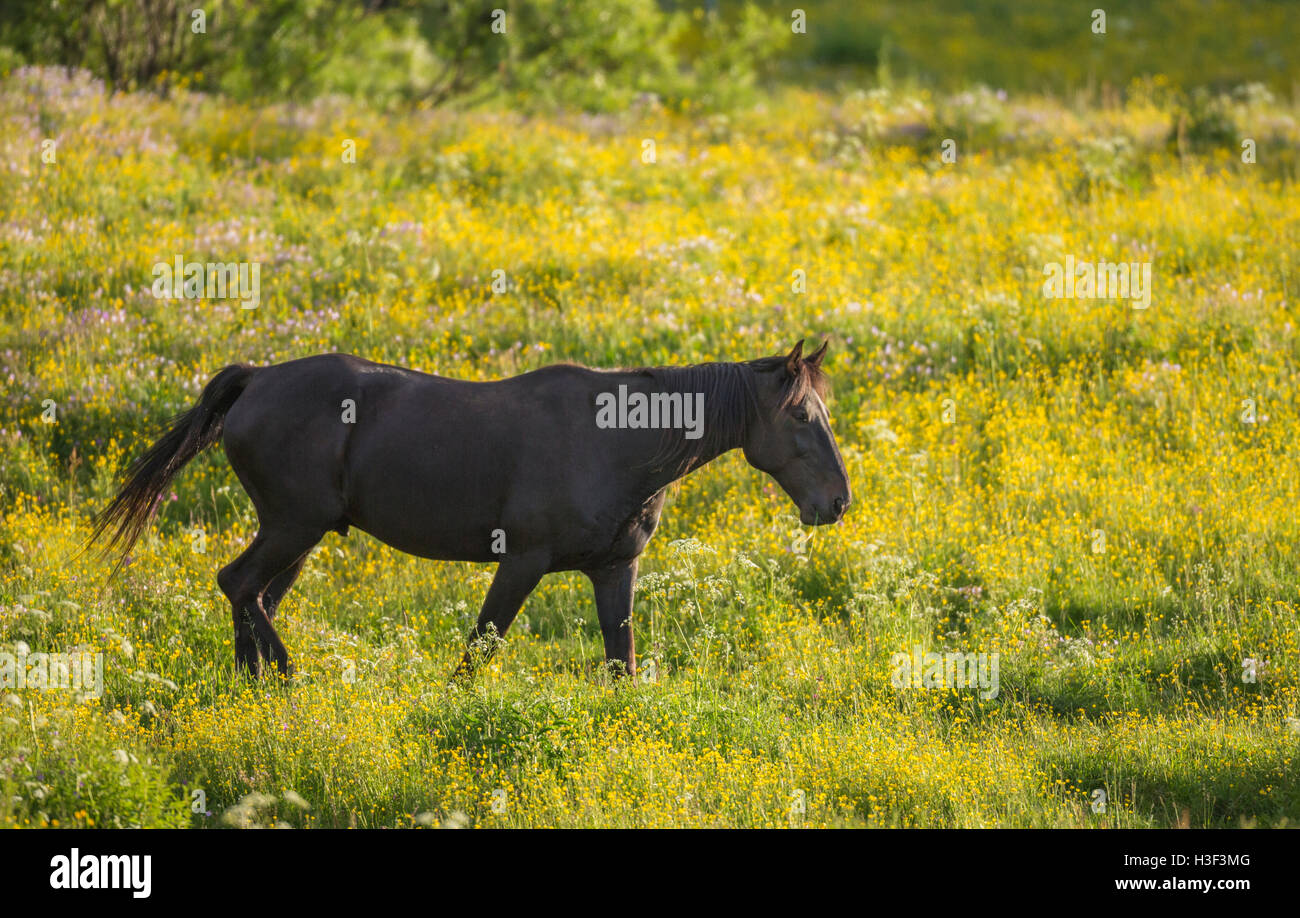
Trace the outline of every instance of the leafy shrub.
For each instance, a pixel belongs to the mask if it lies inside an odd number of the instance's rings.
[[[29,61],[90,69],[113,90],[192,88],[221,92],[238,99],[306,99],[333,94],[365,98],[377,107],[405,101],[474,103],[501,97],[520,107],[539,109],[570,107],[598,111],[620,110],[645,93],[695,107],[716,108],[748,101],[757,82],[790,35],[785,22],[748,4],[733,19],[665,11],[653,0],[522,0],[505,9],[487,0],[405,0],[376,11],[365,3],[328,0],[214,0],[201,20],[178,0],[137,0],[136,4],[78,0],[54,4],[25,0],[0,17],[0,68]]]

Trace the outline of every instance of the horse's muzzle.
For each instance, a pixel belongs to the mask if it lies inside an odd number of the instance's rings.
[[[805,525],[825,525],[838,522],[845,515],[851,499],[847,496],[836,496],[829,504],[820,507],[813,505],[800,508],[800,520]]]

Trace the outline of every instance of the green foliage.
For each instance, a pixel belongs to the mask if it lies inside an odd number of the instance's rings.
[[[450,72],[439,92],[450,94],[501,91],[526,107],[547,107],[567,104],[593,110],[625,106],[637,92],[652,92],[673,76],[676,65],[670,43],[678,18],[664,16],[652,0],[614,0],[604,3],[576,3],[571,0],[536,0],[508,5],[502,17],[492,15],[492,3],[439,0],[420,7],[421,32]]]
[[[143,828],[180,828],[189,824],[187,808],[156,755],[133,743],[116,744],[113,738],[114,726],[108,718],[63,710],[53,717],[25,709],[19,695],[0,695],[0,827],[37,826]]]
[[[409,0],[377,11],[365,3],[328,0],[214,0],[199,13],[173,0],[71,0],[58,4],[22,0],[0,15],[0,66],[10,69],[20,63],[53,63],[89,69],[115,90],[191,88],[220,92],[238,99],[306,99],[333,94],[360,97],[379,107],[405,102],[470,104],[499,98],[524,109],[576,108],[603,112],[625,108],[644,93],[674,105],[714,108],[752,101],[758,80],[789,36],[784,24],[747,3],[733,21],[664,11],[652,0],[526,0],[498,7],[485,0]]]
[[[1290,2],[1224,0],[1117,0],[1104,4],[1083,4],[1062,0],[1009,3],[1004,0],[873,0],[825,0],[798,4],[807,10],[807,36],[796,36],[785,57],[793,72],[823,80],[827,72],[847,74],[873,73],[883,65],[907,77],[952,91],[978,82],[1010,90],[1068,92],[1104,84],[1121,89],[1140,76],[1160,74],[1178,87],[1205,86],[1218,89],[1254,80],[1287,92],[1300,76],[1300,60],[1292,51],[1300,42],[1300,20]],[[789,21],[790,5],[762,0],[764,10]],[[1106,14],[1105,34],[1094,32],[1092,10],[1103,6]]]
[[[1105,32],[1094,31],[1091,11],[1064,0],[1012,5],[998,0],[885,0],[868,4],[849,0],[814,0],[801,4],[806,32],[795,33],[791,7],[767,0],[705,4],[672,0],[396,0],[211,0],[198,10],[177,0],[13,0],[0,11],[0,74],[24,63],[87,68],[114,89],[190,87],[244,99],[306,99],[335,94],[365,99],[378,108],[410,103],[469,105],[493,101],[536,112],[570,108],[604,112],[620,110],[649,95],[674,108],[726,110],[756,102],[756,88],[775,78],[888,86],[897,79],[956,91],[978,85],[1029,91],[1124,90],[1150,76],[1187,93],[1200,86],[1213,91],[1248,83],[1288,92],[1300,77],[1300,61],[1288,51],[1300,42],[1299,19],[1279,0],[1241,4],[1227,0],[1175,0],[1157,5],[1124,0],[1106,6]],[[1233,123],[1209,96],[1188,99],[1188,143],[1224,136]],[[976,97],[974,110],[950,112],[958,126],[974,127],[976,143],[993,111]]]
[[[427,96],[436,101],[457,97],[473,100],[503,94],[514,107],[538,110],[572,107],[595,111],[623,110],[642,96],[656,96],[672,107],[688,106],[715,109],[753,100],[755,87],[788,38],[786,26],[747,2],[734,20],[662,10],[655,0],[613,0],[597,3],[568,0],[532,0],[511,4],[498,17],[492,3],[457,0],[436,0],[414,4],[420,31],[442,68]]]

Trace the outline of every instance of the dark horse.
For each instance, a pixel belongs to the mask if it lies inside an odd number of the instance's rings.
[[[355,526],[399,550],[432,559],[499,563],[458,674],[470,675],[483,646],[504,635],[526,598],[547,572],[580,570],[592,580],[607,662],[616,673],[636,673],[631,616],[637,561],[658,524],[667,485],[725,452],[741,447],[749,463],[773,477],[798,506],[803,524],[838,522],[850,503],[850,487],[824,402],[828,387],[821,367],[827,344],[805,359],[800,341],[790,353],[743,362],[611,371],[561,364],[493,382],[458,381],[340,354],[318,355],[267,367],[227,366],[210,379],[195,407],[174,419],[169,430],[129,467],[123,488],[96,519],[93,539],[113,529],[107,548],[127,554],[145,528],[161,495],[182,466],[219,439],[258,515],[259,531],[247,549],[218,573],[217,581],[233,607],[236,666],[260,676],[262,657],[289,675],[289,656],[272,623],[277,607],[322,536]]]

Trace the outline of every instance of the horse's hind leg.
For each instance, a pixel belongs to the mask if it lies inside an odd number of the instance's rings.
[[[300,558],[274,577],[263,593],[262,604],[269,619],[273,622],[281,601],[295,582],[310,555],[310,548]]]
[[[261,606],[265,613],[272,632],[278,638],[278,634],[274,632],[273,622],[282,600],[296,580],[310,554],[309,549],[300,558],[274,577],[261,596]],[[263,641],[256,641],[250,619],[248,623],[236,622],[237,633],[241,625],[246,631],[244,647],[269,662],[275,662],[269,654],[270,645]],[[239,651],[237,645],[237,663]]]
[[[218,583],[232,605],[236,670],[246,670],[255,677],[261,676],[261,665],[257,648],[253,635],[251,617],[241,609],[242,582],[241,571],[246,567],[246,563],[260,546],[262,538],[259,534],[250,545],[233,561],[217,574]]]
[[[236,669],[245,669],[256,678],[261,672],[260,655],[275,664],[281,673],[287,675],[292,672],[287,651],[271,624],[275,606],[296,575],[310,550],[325,533],[316,530],[271,528],[264,527],[245,551],[218,574],[218,583],[231,602],[235,637]],[[280,586],[278,594],[271,591]]]

